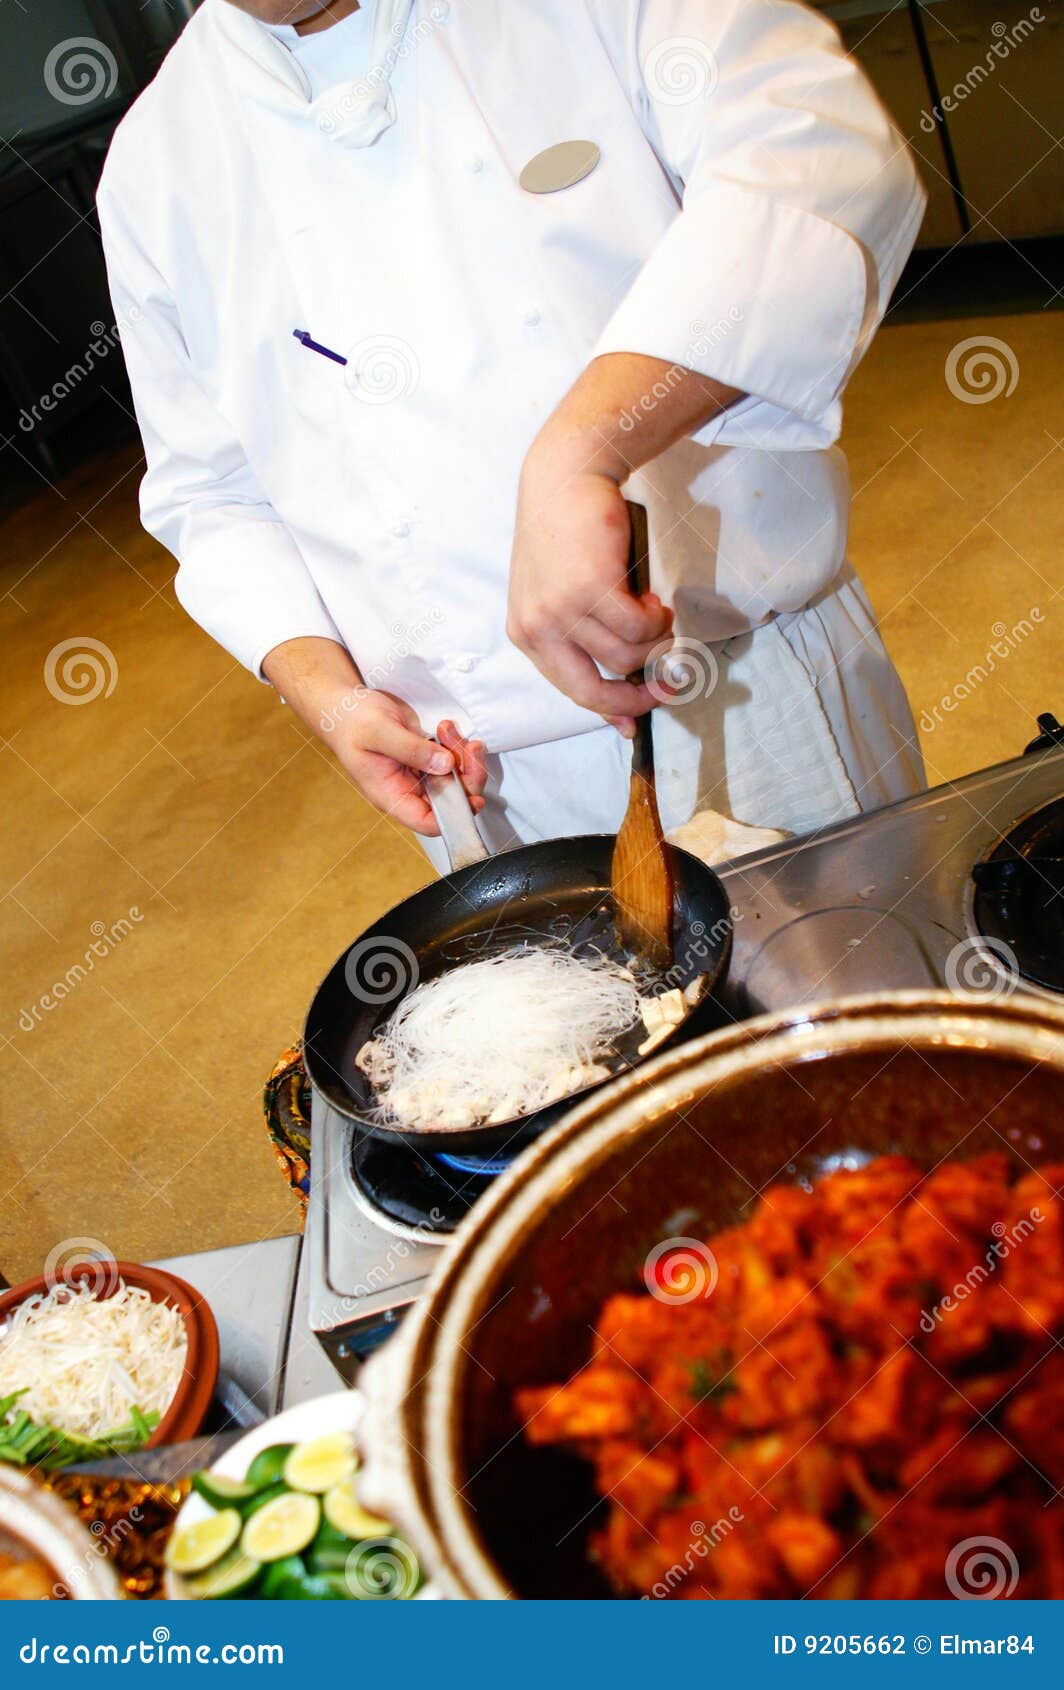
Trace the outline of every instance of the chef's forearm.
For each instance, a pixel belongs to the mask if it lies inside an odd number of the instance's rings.
[[[303,636],[286,641],[273,648],[262,661],[262,672],[296,714],[317,733],[322,732],[322,724],[337,719],[337,714],[364,683],[350,653],[341,645],[331,640],[315,636]]]
[[[588,365],[549,418],[533,446],[532,453],[566,456],[575,468],[605,474],[619,482],[744,397],[740,391],[684,367],[639,353],[609,353],[596,358]]]

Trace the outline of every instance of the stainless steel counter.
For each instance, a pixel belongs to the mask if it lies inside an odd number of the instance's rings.
[[[165,1259],[152,1264],[172,1271],[196,1288],[210,1305],[218,1324],[222,1372],[235,1381],[266,1417],[296,1403],[341,1388],[343,1382],[310,1327],[302,1236],[292,1235]]]

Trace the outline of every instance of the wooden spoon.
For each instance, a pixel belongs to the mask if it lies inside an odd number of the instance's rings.
[[[659,817],[655,785],[651,711],[637,717],[632,755],[630,792],[627,810],[614,847],[611,872],[612,892],[616,909],[618,934],[623,944],[658,968],[669,968],[673,959],[673,875]],[[646,510],[640,505],[628,502],[631,533],[628,569],[629,590],[638,597],[649,589],[649,553]],[[644,679],[639,671],[629,678],[637,683]]]

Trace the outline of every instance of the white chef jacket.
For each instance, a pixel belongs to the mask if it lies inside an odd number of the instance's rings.
[[[255,673],[271,647],[298,635],[324,635],[348,646],[366,680],[407,698],[430,730],[445,715],[498,751],[564,738],[602,725],[549,684],[504,634],[508,570],[519,468],[536,431],[589,360],[601,352],[636,351],[699,370],[750,395],[628,482],[649,510],[653,585],[675,608],[679,633],[712,645],[802,608],[836,577],[844,561],[849,487],[837,439],[842,386],[881,317],[918,227],[925,200],[905,145],[826,20],[787,0],[416,0],[388,67],[396,120],[368,147],[339,144],[319,118],[332,49],[338,85],[371,71],[373,3],[308,42],[302,96],[234,46],[227,0],[205,0],[114,138],[98,197],[116,314],[147,454],[142,520],[180,561],[175,590],[190,614]],[[602,159],[590,176],[560,192],[536,196],[518,186],[523,165],[553,142],[593,139]],[[305,348],[296,329],[348,358],[346,367]]]

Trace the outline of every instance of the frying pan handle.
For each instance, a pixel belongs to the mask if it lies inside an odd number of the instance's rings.
[[[649,544],[647,514],[645,507],[632,501],[626,501],[630,525],[630,538],[627,577],[628,590],[636,598],[649,590]],[[652,712],[647,712],[636,718],[635,734],[632,743],[632,771],[653,782],[653,743]],[[639,669],[627,678],[639,685],[645,679],[645,672]]]
[[[649,545],[647,512],[645,507],[631,500],[625,500],[630,526],[629,554],[627,568],[627,587],[632,595],[638,597],[649,590]]]
[[[424,789],[440,831],[452,872],[488,858],[489,851],[479,833],[466,792],[456,772],[445,775],[425,775],[423,779]]]

